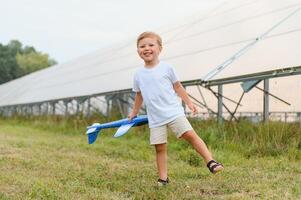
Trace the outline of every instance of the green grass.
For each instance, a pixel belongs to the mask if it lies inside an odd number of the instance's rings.
[[[217,160],[222,161],[226,168],[223,173],[215,175],[210,174],[202,160],[185,141],[177,140],[171,133],[169,139],[169,156],[168,167],[171,184],[163,188],[156,187],[157,174],[156,169],[154,148],[149,145],[148,136],[149,132],[146,127],[133,128],[126,136],[117,139],[113,138],[114,130],[104,130],[94,145],[88,145],[86,136],[84,134],[85,126],[96,120],[79,117],[65,119],[44,117],[26,119],[22,118],[0,119],[0,199],[117,199],[278,199],[301,199],[301,128],[294,124],[275,123],[255,125],[244,121],[237,123],[227,123],[223,126],[217,126],[214,121],[192,121],[193,126],[208,145]]]

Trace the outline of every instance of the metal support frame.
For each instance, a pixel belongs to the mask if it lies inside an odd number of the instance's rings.
[[[75,112],[78,116],[79,112],[79,101],[76,99],[74,99],[76,103],[76,110]]]
[[[220,91],[217,92],[213,91],[210,87],[206,89],[210,90],[214,95],[215,95],[217,99],[221,98],[221,99],[225,98],[222,93],[218,92]],[[232,115],[235,120],[238,120],[230,110],[223,102],[224,101],[220,101],[223,107]],[[221,91],[223,91],[222,88],[223,85],[218,85],[218,88],[219,86],[221,87]],[[236,102],[232,100],[230,101],[233,102],[234,102],[237,104],[239,105],[241,104],[237,103]],[[219,106],[220,106],[218,103],[218,109],[219,111]],[[219,88],[217,89],[219,90]]]
[[[209,115],[211,118],[211,114],[216,112],[212,112],[212,111],[208,106],[206,101],[201,90],[200,85],[197,85],[197,87],[198,91],[201,96],[202,99],[204,103],[204,107],[206,108]]]
[[[52,115],[55,115],[56,113],[56,102],[52,102],[51,104],[52,108]]]
[[[242,82],[253,80],[262,80],[266,79],[282,77],[296,75],[300,75],[301,73],[301,66],[293,66],[295,67],[290,67],[278,69],[267,71],[250,74],[232,77],[219,79],[210,80],[206,82],[201,81],[203,80],[197,80],[187,81],[184,83],[189,84],[194,84],[196,83],[203,84],[207,87],[211,86],[215,86],[221,84],[228,84]]]
[[[68,110],[68,105],[69,101],[63,101],[65,107],[64,114],[66,116],[68,116],[69,115]]]
[[[204,103],[200,104],[200,101],[198,102],[199,106],[204,106],[208,111],[210,113],[206,102],[200,90],[200,86],[209,89],[218,99],[227,100],[237,104],[234,112],[230,112],[230,111],[221,100],[218,105],[220,110],[221,104],[231,115],[231,119],[236,117],[233,115],[236,113],[237,109],[240,104],[242,97],[240,99],[238,103],[228,98],[223,96],[220,92],[216,92],[210,89],[210,86],[225,85],[225,84],[234,83],[251,80],[265,80],[265,87],[268,87],[268,79],[288,76],[297,75],[301,75],[301,66],[293,66],[295,67],[290,67],[251,74],[234,77],[225,78],[221,79],[210,80],[206,82],[200,79],[187,81],[182,82],[183,86],[196,86],[200,93]],[[57,99],[42,102],[38,102],[27,104],[8,105],[4,105],[0,107],[0,114],[6,116],[11,116],[16,114],[25,116],[27,115],[38,114],[40,115],[44,113],[56,115],[55,114],[64,113],[61,102],[72,99],[77,99],[77,108],[76,112],[79,112],[81,105],[85,103],[84,100],[81,104],[79,101],[84,98],[85,100],[95,96],[112,95],[110,96],[128,93],[126,94],[132,93],[132,89],[125,89],[123,90],[115,91],[82,96]],[[273,95],[264,87],[264,111],[263,115],[266,122],[269,118],[269,95],[279,100],[288,105],[289,103]],[[107,108],[109,109],[111,100],[107,101]],[[88,102],[88,116],[90,112],[90,106]],[[261,88],[255,87],[258,89],[262,90]],[[66,108],[68,112],[68,108],[64,107]],[[58,111],[55,109],[60,109]]]
[[[100,114],[105,115],[101,110],[101,109],[95,105],[95,103],[96,101],[94,101],[94,103],[89,104],[91,105],[91,110],[93,110],[93,112],[102,113]],[[92,96],[94,97],[90,97],[92,98],[90,99],[95,98],[93,99],[98,101],[97,102],[105,103],[106,103],[106,102],[100,99],[96,96]]]
[[[39,116],[43,114],[42,109],[42,104],[38,104],[38,114]]]
[[[109,116],[110,112],[111,102],[110,104],[111,101],[105,97],[106,101],[106,116]]]
[[[184,101],[182,99],[182,106],[184,110],[184,113],[186,113],[186,105]],[[183,87],[186,91],[186,86],[184,86]]]
[[[76,105],[77,103],[76,108],[76,112],[77,114],[81,113],[84,114],[84,105],[88,98],[89,97],[80,97],[73,99],[76,100]]]
[[[119,97],[117,100],[117,104],[119,109],[120,115],[121,113],[122,118],[125,118],[126,114],[124,111],[121,100],[120,99]]]
[[[222,110],[223,106],[223,85],[218,85],[218,114],[217,118],[219,123],[222,123],[223,121],[223,108]]]
[[[273,97],[278,100],[290,106],[291,104],[288,102],[280,98],[275,95],[271,94],[270,92],[260,88],[257,86],[255,86],[255,88],[271,96],[272,97]]]
[[[243,97],[245,93],[245,92],[244,90],[238,102],[239,104],[237,104],[234,111],[232,112],[234,113],[230,113],[231,115],[230,120],[231,122],[234,117],[237,111],[239,105],[243,98]]]
[[[193,99],[193,100],[197,102],[198,103],[193,103],[196,105],[200,107],[201,108],[205,108],[203,107],[207,108],[208,112],[212,114],[212,113],[216,115],[218,114],[203,103],[198,100],[190,94],[188,94],[189,97]]]
[[[269,118],[269,79],[264,79],[264,92],[263,103],[264,101],[263,108],[263,120],[264,122],[268,122]]]
[[[91,100],[90,96],[87,100],[88,105],[87,106],[87,115],[88,117],[91,116]]]
[[[135,100],[135,93],[130,93],[130,94],[129,98],[134,102],[130,103],[130,104],[132,107]],[[146,109],[144,105],[142,105],[141,109],[140,107],[140,112],[142,109],[143,114],[146,114]]]

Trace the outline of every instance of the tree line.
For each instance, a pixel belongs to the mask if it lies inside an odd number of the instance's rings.
[[[37,51],[33,46],[23,46],[21,42],[17,40],[12,40],[6,45],[0,44],[0,84],[7,82],[38,70],[57,64],[55,60],[50,58],[48,54]]]

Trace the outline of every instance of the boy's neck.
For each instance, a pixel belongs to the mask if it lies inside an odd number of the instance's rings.
[[[145,65],[143,65],[147,68],[152,68],[156,66],[160,61],[158,60],[154,60],[156,61],[149,62],[145,62]]]

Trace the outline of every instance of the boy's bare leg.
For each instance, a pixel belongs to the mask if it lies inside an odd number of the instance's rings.
[[[200,137],[196,134],[194,130],[191,130],[184,133],[181,138],[183,138],[189,142],[193,147],[204,159],[206,163],[207,163],[212,160],[213,160],[212,155],[208,149],[206,145]],[[217,164],[213,162],[213,164],[212,162],[208,168],[209,168],[212,173],[216,173],[223,170],[225,168],[220,164],[217,165],[219,166],[213,166]],[[213,170],[212,172],[211,169]],[[212,166],[213,168],[211,168]]]
[[[213,160],[212,156],[208,149],[206,145],[200,137],[196,134],[194,130],[191,130],[186,132],[180,137],[183,138],[190,143],[193,147],[204,159],[207,164],[210,160]]]
[[[157,165],[159,176],[160,179],[165,180],[167,179],[167,144],[165,143],[163,144],[157,144],[155,145],[156,153],[156,157]]]

